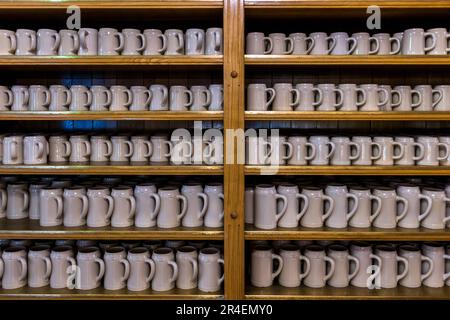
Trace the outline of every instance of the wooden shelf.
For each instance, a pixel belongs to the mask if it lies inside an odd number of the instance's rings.
[[[336,8],[343,9],[365,9],[372,5],[376,5],[382,8],[401,8],[405,9],[416,8],[422,8],[426,9],[433,8],[440,8],[438,9],[450,8],[450,1],[443,0],[439,1],[417,0],[398,0],[394,1],[390,0],[378,0],[374,1],[366,0],[351,0],[347,1],[335,0],[245,0],[244,3],[246,8],[275,9],[279,8],[282,9],[311,9],[315,8],[328,9],[332,9]]]
[[[120,112],[112,111],[100,112],[90,111],[86,112],[66,111],[50,111],[34,112],[30,111],[20,112],[10,112],[0,112],[0,121],[5,120],[14,120],[18,121],[29,120],[33,121],[42,120],[164,120],[173,121],[196,120],[223,120],[223,111],[190,111],[186,112],[166,111],[136,111]]]
[[[35,288],[23,287],[23,288],[7,290],[5,289],[0,289],[0,300],[177,300],[194,299],[198,300],[207,299],[223,299],[223,292],[211,293],[206,293],[197,289],[187,290],[175,289],[165,292],[156,292],[149,289],[136,292],[125,289],[112,291],[99,288],[92,290],[53,289],[49,287]]]
[[[255,228],[253,225],[246,225],[245,232],[245,239],[248,240],[350,240],[395,241],[450,241],[450,229],[442,230],[434,230],[422,228],[418,229],[408,229],[402,228],[390,229],[368,228],[354,228],[350,227],[343,229],[337,229],[324,227],[322,228],[306,228],[302,227],[296,228],[279,228],[272,230],[264,230]]]
[[[371,56],[348,56],[326,55],[245,55],[245,65],[258,65],[262,66],[267,65],[281,66],[283,65],[290,66],[294,65],[303,66],[340,66],[344,65],[357,66],[373,65],[382,66],[421,66],[450,66],[450,56],[428,56],[424,55],[418,56],[379,56],[375,55]]]
[[[108,227],[94,228],[90,228],[86,226],[80,227],[65,227],[61,226],[51,227],[40,227],[38,221],[26,219],[14,220],[0,219],[0,239],[89,239],[100,240],[104,239],[119,240],[148,240],[153,239],[157,240],[164,239],[202,240],[200,239],[217,240],[223,240],[223,228],[206,228],[202,227],[196,228],[189,228],[181,227],[168,229],[156,228],[139,228],[135,227],[117,228]]]
[[[450,167],[442,166],[281,166],[277,167],[265,166],[247,166],[245,168],[245,174],[248,175],[325,175],[347,175],[361,176],[384,175],[407,176],[413,175],[420,176],[445,175],[450,175]]]
[[[138,0],[126,1],[102,0],[98,1],[94,0],[64,0],[55,2],[51,1],[35,0],[36,1],[24,0],[15,0],[13,1],[0,1],[0,9],[28,10],[29,9],[62,9],[66,10],[67,7],[74,5],[78,6],[82,9],[134,9],[186,9],[199,8],[203,9],[212,8],[223,8],[223,1],[215,0],[170,0],[150,1]]]
[[[246,287],[246,299],[263,299],[267,300],[278,299],[301,300],[450,300],[450,287],[434,288],[425,287],[415,288],[408,288],[400,286],[392,289],[371,289],[353,287],[341,288],[326,287],[322,288],[309,288],[304,286],[296,288],[286,288],[279,285],[275,285],[267,288],[259,288],[251,286]]]
[[[53,174],[62,175],[73,175],[77,174],[82,175],[219,175],[223,174],[223,167],[219,166],[175,166],[168,165],[162,166],[158,165],[140,166],[136,166],[92,165],[2,165],[0,168],[0,174],[23,175],[25,174],[30,175]]]
[[[364,112],[360,111],[356,112],[342,111],[313,111],[309,112],[303,111],[245,111],[245,120],[263,121],[282,120],[290,120],[299,121],[304,120],[335,121],[441,121],[450,120],[450,112],[369,112]]]

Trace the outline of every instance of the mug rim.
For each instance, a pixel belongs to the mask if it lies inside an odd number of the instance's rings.
[[[305,250],[312,252],[321,252],[325,251],[325,250],[324,246],[317,244],[310,244],[305,247]]]
[[[328,246],[328,250],[336,251],[341,252],[348,252],[348,248],[345,246],[341,244],[335,244],[337,243],[333,244],[332,244]]]
[[[194,246],[188,245],[184,245],[186,246],[182,246],[178,248],[177,247],[177,252],[188,253],[193,252],[197,252],[197,250]]]
[[[78,253],[83,253],[81,254],[89,253],[93,253],[99,251],[99,248],[94,246],[86,246],[88,247],[84,247],[78,248]]]
[[[161,247],[157,248],[153,250],[153,254],[163,255],[173,253],[173,249],[168,247]]]
[[[297,245],[292,243],[288,243],[286,244],[282,244],[284,245],[280,246],[280,250],[285,251],[291,252],[295,251],[299,251],[300,249],[301,248]]]
[[[397,251],[396,248],[388,244],[379,244],[375,246],[375,250],[382,251],[391,252],[395,252]]]
[[[147,248],[140,246],[132,248],[127,252],[130,254],[138,254],[147,253],[150,251]]]
[[[21,246],[10,246],[6,247],[3,251],[3,252],[7,252],[12,253],[19,252],[27,249],[25,248],[27,247]]]
[[[124,252],[126,251],[124,247],[117,245],[119,246],[114,246],[106,248],[104,249],[105,253],[119,253]]]
[[[219,249],[212,247],[206,247],[208,248],[204,248],[200,250],[200,253],[204,255],[211,255],[220,254],[220,253]]]
[[[41,244],[39,245],[35,245],[29,248],[29,251],[32,252],[36,252],[45,251],[50,249],[50,245]]]

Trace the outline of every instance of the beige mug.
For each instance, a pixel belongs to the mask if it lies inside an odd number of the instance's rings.
[[[28,256],[28,286],[32,288],[44,287],[49,285],[52,268],[50,257],[50,246],[42,245],[34,246],[29,249]]]
[[[127,289],[131,291],[142,291],[148,289],[150,286],[150,282],[153,278],[155,273],[155,263],[150,257],[149,251],[145,248],[141,247],[137,247],[128,251],[127,259],[130,265],[130,271],[129,276],[127,282]]]
[[[37,36],[37,46],[36,44],[37,51],[37,55],[56,56],[58,52],[59,47],[61,38],[58,32],[54,30],[50,29],[39,29],[36,34]]]
[[[159,188],[158,193],[160,197],[160,209],[157,216],[157,226],[160,228],[173,228],[181,226],[181,221],[187,211],[187,198],[183,195],[181,195],[177,187],[162,187],[164,188]],[[182,204],[180,205],[180,200]]]
[[[46,164],[49,152],[49,143],[44,135],[32,135],[30,136],[25,136],[23,140],[23,158],[24,164],[29,165],[39,165]]]
[[[96,135],[90,137],[91,152],[90,157],[90,162],[96,164],[107,164],[109,161],[113,151],[113,146],[108,136],[104,135]]]
[[[135,185],[134,194],[136,202],[135,226],[145,228],[152,227],[156,226],[156,217],[160,208],[160,197],[157,193],[156,185],[149,183]]]
[[[49,142],[49,163],[64,163],[68,162],[71,152],[71,144],[66,136],[50,136],[48,140]]]
[[[126,283],[130,274],[130,262],[126,259],[127,253],[123,247],[113,246],[105,249],[103,258],[105,265],[105,270],[103,283],[106,290],[118,290],[122,289],[126,287]]]
[[[76,262],[74,258],[74,254],[71,246],[63,245],[58,245],[52,249],[50,256],[51,260],[51,267],[52,265],[50,280],[50,287],[53,289],[57,289],[68,288],[72,282],[72,278],[75,274],[76,270]]]
[[[167,40],[166,35],[162,34],[161,30],[155,29],[147,29],[145,30],[144,30],[143,34],[146,40],[146,44],[145,48],[143,52],[143,55],[160,55],[164,54],[165,51],[167,46]]]
[[[322,189],[313,187],[304,187],[301,193],[307,197],[309,204],[306,211],[300,220],[300,225],[304,227],[313,228],[318,228],[323,226],[326,219],[330,216],[334,209],[334,199],[324,194]],[[326,212],[324,212],[325,202],[328,202],[328,206]]]
[[[70,136],[69,140],[71,145],[71,153],[69,159],[70,162],[77,163],[85,163],[89,162],[89,160],[91,152],[91,146],[87,135],[75,135],[74,136]]]
[[[91,112],[92,111],[108,111],[112,101],[112,96],[111,91],[104,86],[100,85],[94,85],[90,87],[90,89],[92,96],[92,102],[89,108]]]
[[[124,41],[123,47],[123,51],[120,53],[123,55],[140,55],[145,48],[146,46],[146,39],[142,33],[137,29],[134,29],[128,28],[126,29],[122,29],[122,33]]]
[[[86,223],[86,219],[88,212],[89,204],[87,195],[84,187],[75,186],[73,187],[65,188],[63,194],[63,214],[64,212],[63,221],[63,225],[66,227],[73,227],[84,226]]]
[[[269,54],[272,52],[273,45],[271,40],[270,37],[265,37],[264,33],[260,32],[251,32],[247,34],[246,39],[246,54],[258,55]]]
[[[288,204],[286,196],[277,193],[275,186],[267,184],[258,184],[255,189],[255,207],[254,224],[256,228],[263,229],[273,229],[277,227],[278,222],[281,218],[286,212]],[[278,200],[281,200],[283,204],[279,209],[278,207]]]
[[[224,279],[224,274],[221,275],[221,269],[220,265],[224,266],[224,261],[221,257],[220,250],[211,247],[202,249],[201,248],[198,259],[199,269],[198,290],[205,292],[215,292],[220,290],[220,287]]]
[[[98,32],[98,55],[119,55],[123,51],[124,45],[124,37],[122,33],[118,32],[118,30],[113,28],[101,28]]]
[[[52,85],[49,87],[50,95],[50,103],[48,107],[49,111],[68,111],[71,101],[71,93],[69,89],[62,85]]]
[[[105,272],[105,263],[101,258],[101,254],[100,250],[96,247],[86,247],[82,248],[79,248],[76,259],[77,263],[76,289],[83,290],[91,290],[99,287]]]
[[[400,246],[398,250],[400,256],[408,261],[408,269],[407,273],[404,278],[400,279],[400,284],[405,287],[412,288],[417,288],[422,286],[422,282],[432,274],[434,268],[434,264],[433,260],[426,256],[422,255],[419,246],[405,244]],[[422,264],[424,264],[424,268],[423,269]],[[428,264],[426,267],[425,264]]]
[[[89,202],[89,207],[87,217],[87,227],[104,227],[109,225],[111,216],[113,212],[114,206],[114,201],[110,194],[109,188],[99,186],[101,187],[89,187],[87,194]]]
[[[61,225],[63,220],[63,202],[62,198],[63,192],[61,188],[49,187],[43,187],[40,192],[40,198],[39,202],[40,208],[40,217],[39,222],[40,226],[46,227],[57,226]]]
[[[381,288],[393,288],[397,287],[398,282],[404,278],[408,274],[409,265],[408,260],[400,256],[398,256],[395,248],[389,245],[377,245],[375,248],[375,253],[379,256],[381,260],[380,283]],[[403,264],[403,268],[402,272],[399,271],[399,263]]]
[[[347,247],[337,244],[333,244],[328,247],[328,257],[334,260],[335,264],[335,269],[333,275],[329,279],[327,283],[329,286],[334,287],[341,288],[348,287],[352,279],[356,276],[359,271],[360,265],[359,260],[355,257],[349,254]],[[351,262],[353,262],[354,266],[351,266]]]
[[[309,259],[310,263],[310,271],[304,279],[304,285],[308,287],[315,288],[321,288],[325,286],[327,281],[332,277],[335,271],[335,260],[330,257],[326,257],[325,251],[323,247],[319,245],[310,245],[305,248],[304,256]],[[326,264],[330,264],[328,270]]]
[[[283,266],[278,279],[280,285],[284,287],[298,287],[301,283],[304,278],[309,274],[310,270],[310,260],[301,254],[298,246],[293,244],[285,244],[280,247],[279,254],[283,261]],[[304,266],[302,269],[302,262],[304,262]]]
[[[13,183],[9,183],[7,187],[7,197],[6,218],[15,220],[16,219],[21,219],[29,217],[29,201],[28,184],[19,182],[15,182]]]
[[[167,47],[165,53],[165,55],[182,55],[185,53],[184,46],[184,34],[182,30],[176,29],[167,29],[164,33],[165,36],[167,40]]]
[[[178,266],[175,261],[175,257],[172,249],[166,247],[162,247],[154,250],[152,254],[152,259],[155,265],[155,271],[154,276],[152,280],[151,285],[152,290],[157,291],[167,291],[173,289],[175,286],[175,282],[178,276]]]
[[[198,275],[198,256],[197,249],[192,246],[183,246],[178,248],[176,252],[176,263],[178,267],[178,276],[176,280],[176,287],[180,289],[192,289],[197,287]]]
[[[181,221],[182,227],[198,227],[203,226],[204,216],[206,213],[208,206],[208,196],[203,192],[203,188],[201,184],[197,183],[187,183],[182,186],[181,190],[181,194],[186,198],[187,207],[186,212],[183,217]]]
[[[7,290],[12,289],[17,289],[26,286],[27,282],[27,261],[26,259],[27,255],[25,247],[15,246],[17,247],[9,247],[3,250],[2,257],[3,263],[3,267],[2,288]]]

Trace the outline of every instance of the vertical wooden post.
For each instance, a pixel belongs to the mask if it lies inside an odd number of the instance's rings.
[[[242,148],[242,144],[228,140],[225,133],[225,151],[227,150],[226,146],[233,142],[233,154],[225,152],[224,177],[225,203],[225,215],[224,220],[225,236],[225,295],[225,299],[243,299],[245,287],[244,270],[245,272],[244,231],[244,190],[245,186],[244,165],[237,163],[238,148]],[[244,0],[224,0],[223,24],[224,28],[224,130],[244,129]]]

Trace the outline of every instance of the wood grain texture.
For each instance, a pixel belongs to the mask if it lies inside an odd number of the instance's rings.
[[[24,112],[0,112],[0,121],[18,121],[25,120],[29,121],[54,120],[151,120],[155,121],[160,120],[181,121],[190,120],[223,120],[223,111],[190,111],[186,112],[166,111],[137,111],[119,112],[115,111],[99,112],[91,111],[87,112],[65,111],[44,111],[40,112],[26,111]]]
[[[112,165],[108,166],[94,165],[2,165],[0,168],[0,174],[25,175],[25,174],[36,175],[48,174],[65,175],[72,175],[76,174],[89,175],[221,175],[224,169],[220,166],[172,166],[168,165],[164,166],[157,165],[153,166],[116,166]]]
[[[350,227],[342,229],[326,228],[328,227],[318,228],[306,228],[302,227],[296,228],[278,228],[271,230],[256,229],[253,225],[246,225],[245,230],[245,239],[248,240],[355,240],[388,241],[450,241],[450,229],[438,230],[434,230],[422,228],[418,229],[408,229],[402,228],[390,229],[368,228],[354,228]]]
[[[225,154],[224,177],[225,199],[225,238],[225,299],[244,299],[245,279],[244,272],[245,268],[244,223],[244,210],[243,206],[244,198],[244,166],[235,162],[231,157],[236,158],[239,153],[244,151],[241,144],[234,137],[229,139],[225,134]],[[224,130],[244,129],[244,124],[244,35],[244,13],[243,0],[224,0],[224,114]]]
[[[245,111],[245,120],[261,121],[284,120],[288,121],[293,120],[309,120],[332,121],[439,121],[450,120],[450,112],[369,112],[329,111],[331,112],[319,111],[314,111],[310,112],[304,111]]]
[[[325,9],[338,8],[351,8],[349,9],[360,8],[365,9],[369,6],[376,5],[382,8],[402,8],[406,9],[413,8],[450,8],[450,1],[446,0],[439,1],[417,0],[378,0],[374,1],[366,0],[351,0],[347,1],[335,0],[245,0],[245,8],[262,8],[266,9],[279,8],[302,9],[319,8]]]
[[[450,287],[434,288],[425,287],[415,288],[408,288],[399,286],[392,289],[371,289],[353,287],[341,288],[326,287],[322,288],[309,288],[304,286],[297,288],[286,288],[275,284],[274,286],[266,288],[258,288],[250,286],[246,289],[246,299],[267,299],[312,300],[450,300]]]
[[[450,167],[442,166],[281,166],[277,167],[263,166],[246,166],[245,171],[246,175],[324,175],[369,176],[384,175],[407,176],[414,175],[419,176],[450,175]]]
[[[71,0],[49,1],[37,0],[33,1],[27,0],[15,0],[13,1],[0,1],[0,9],[13,9],[17,10],[38,9],[65,9],[69,6],[74,5],[78,6],[83,9],[166,9],[183,9],[202,8],[206,9],[211,8],[223,8],[223,2],[218,0],[166,0],[154,1],[136,0],[128,1],[108,0],[104,1],[88,0]]]

